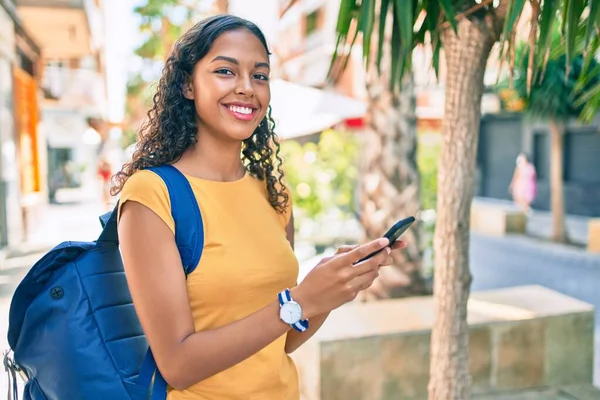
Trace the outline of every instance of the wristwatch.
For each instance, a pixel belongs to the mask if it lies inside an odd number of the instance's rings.
[[[292,326],[297,332],[304,332],[310,327],[307,319],[302,320],[302,309],[300,305],[292,299],[289,289],[286,289],[278,294],[278,298],[280,305],[280,319],[284,322]]]

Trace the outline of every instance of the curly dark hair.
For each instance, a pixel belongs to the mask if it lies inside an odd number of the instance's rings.
[[[153,97],[153,106],[148,112],[147,119],[138,132],[140,139],[137,144],[131,162],[125,164],[112,178],[111,195],[116,196],[121,191],[127,179],[137,171],[154,166],[174,163],[181,158],[185,150],[197,142],[196,112],[193,100],[186,99],[183,94],[183,89],[192,75],[195,64],[207,54],[215,40],[222,34],[228,31],[246,29],[260,39],[269,57],[270,54],[266,40],[260,29],[253,23],[244,19],[230,15],[218,15],[201,21],[188,30],[175,44],[172,53],[166,61],[157,91]],[[258,179],[265,181],[270,204],[279,213],[285,212],[289,199],[283,179],[282,160],[278,138],[274,132],[275,124],[271,116],[271,107],[269,106],[266,115],[249,138],[243,141],[241,159],[247,171]]]

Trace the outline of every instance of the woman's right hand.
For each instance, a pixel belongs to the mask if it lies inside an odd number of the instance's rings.
[[[360,291],[367,289],[379,275],[379,268],[385,261],[390,252],[388,238],[381,238],[360,246],[350,251],[341,254],[337,254],[323,262],[319,263],[304,279],[299,285],[291,289],[291,297],[302,306],[303,318],[310,318],[316,315],[331,311],[354,299]],[[385,249],[369,259],[360,263],[354,264],[370,254],[385,248]]]

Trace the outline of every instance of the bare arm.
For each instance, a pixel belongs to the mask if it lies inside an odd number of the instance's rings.
[[[119,235],[128,283],[138,317],[154,354],[158,367],[166,381],[175,389],[183,389],[222,371],[246,359],[289,331],[291,327],[279,320],[279,305],[276,299],[271,303],[247,317],[217,329],[195,332],[181,260],[171,231],[153,211],[135,201],[127,201],[122,207],[119,225]],[[292,296],[303,306],[303,310],[309,318],[335,308],[354,298],[358,292],[371,285],[377,269],[383,258],[376,257],[353,267],[354,262],[385,245],[379,242],[372,242],[357,250],[317,267],[307,276],[309,283],[291,288]]]
[[[179,253],[172,233],[163,221],[148,208],[138,203],[129,201],[123,205],[119,226],[119,236],[128,282],[136,310],[163,377],[173,388],[182,389],[228,368],[257,352],[291,329],[278,318],[279,305],[276,300],[257,312],[241,320],[220,328],[196,334]]]
[[[296,350],[316,333],[323,324],[329,315],[329,312],[325,312],[310,319],[309,324],[309,329],[302,333],[291,329],[287,334],[285,348],[286,353],[291,353]],[[294,218],[292,213],[290,220],[286,228],[286,236],[293,250],[294,247]]]

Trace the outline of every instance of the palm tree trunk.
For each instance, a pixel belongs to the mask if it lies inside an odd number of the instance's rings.
[[[416,157],[417,144],[414,88],[411,76],[407,76],[400,93],[392,93],[389,88],[389,71],[384,70],[389,63],[382,62],[381,74],[376,73],[376,68],[371,68],[367,80],[367,89],[369,97],[368,126],[361,155],[361,222],[367,237],[373,239],[382,235],[390,227],[400,219],[415,215],[420,207],[420,183]],[[421,244],[421,228],[415,225],[402,236],[410,243],[406,251],[394,253],[394,268],[385,268],[380,271],[380,277],[364,295],[369,299],[425,294],[427,290],[421,272],[422,249]]]
[[[564,192],[563,187],[563,143],[564,125],[551,118],[549,125],[551,137],[550,180],[551,202],[551,209],[553,221],[553,232],[552,237],[555,242],[566,243],[568,239],[565,222]]]
[[[468,344],[467,303],[470,291],[471,277],[468,252],[469,240],[470,211],[474,188],[476,153],[479,133],[481,101],[484,88],[484,73],[491,48],[498,37],[499,29],[491,29],[488,21],[474,19],[462,19],[458,25],[458,36],[450,29],[446,29],[442,36],[447,66],[445,109],[442,146],[438,170],[438,188],[436,229],[434,239],[435,262],[434,297],[436,320],[432,331],[429,394],[429,400],[463,400],[469,398],[470,380],[468,366]]]

